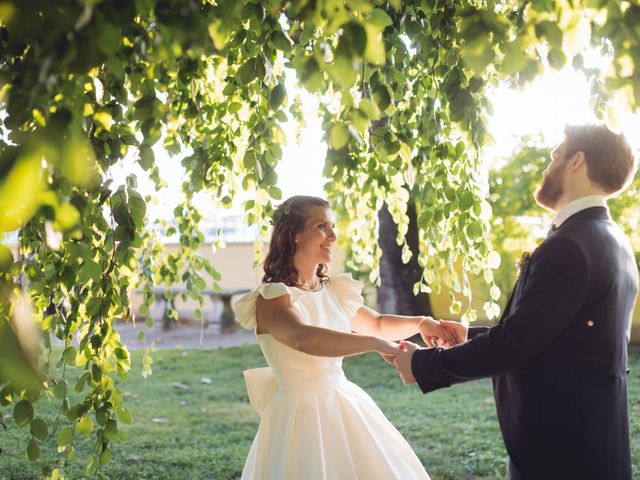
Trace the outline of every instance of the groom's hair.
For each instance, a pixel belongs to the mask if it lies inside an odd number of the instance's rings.
[[[295,236],[303,230],[306,222],[309,218],[309,209],[317,206],[329,209],[330,205],[327,201],[318,197],[301,195],[297,195],[289,198],[277,207],[273,216],[273,229],[268,252],[263,265],[265,274],[262,281],[266,283],[281,282],[289,286],[295,286],[298,281],[298,273],[293,264],[293,257],[296,252]],[[319,264],[315,274],[324,285],[328,280],[326,264]]]
[[[587,165],[587,173],[590,180],[601,188],[609,195],[622,191],[633,177],[636,169],[636,164],[631,147],[622,133],[618,134],[612,132],[603,124],[587,124],[585,125],[569,125],[565,126],[566,159],[570,158],[579,151],[584,152]]]

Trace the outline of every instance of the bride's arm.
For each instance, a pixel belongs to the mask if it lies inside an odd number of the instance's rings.
[[[354,331],[362,334],[375,336],[390,340],[396,340],[405,339],[419,333],[429,346],[435,342],[436,338],[448,345],[454,345],[457,343],[452,333],[442,326],[432,318],[427,316],[406,316],[386,314],[381,314],[366,306],[361,306],[352,319],[351,324]]]
[[[317,356],[336,357],[374,351],[387,355],[396,355],[400,350],[398,344],[373,336],[350,333],[319,327],[304,324],[298,313],[291,307],[290,296],[284,295],[269,300],[258,295],[256,307],[256,317],[259,333],[268,333],[282,343],[294,349],[308,354]]]

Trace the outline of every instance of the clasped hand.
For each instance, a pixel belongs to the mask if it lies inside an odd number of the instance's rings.
[[[468,328],[463,323],[441,320],[438,322],[429,317],[425,317],[419,324],[419,330],[422,337],[428,347],[440,347],[447,348],[467,341]],[[404,384],[409,385],[416,383],[415,379],[412,372],[411,363],[414,352],[422,347],[414,343],[403,340],[398,344],[398,348],[395,354],[383,353],[382,356],[385,361],[395,367]]]

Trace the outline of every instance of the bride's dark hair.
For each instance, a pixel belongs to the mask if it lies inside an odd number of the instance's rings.
[[[293,264],[293,257],[296,252],[295,236],[304,228],[306,222],[309,218],[309,211],[311,207],[318,207],[330,208],[329,203],[324,199],[312,196],[296,195],[288,199],[278,206],[274,214],[273,227],[268,253],[263,266],[265,274],[262,280],[265,283],[281,282],[291,287],[298,283],[298,273]],[[327,265],[319,263],[316,274],[322,284],[328,282]]]

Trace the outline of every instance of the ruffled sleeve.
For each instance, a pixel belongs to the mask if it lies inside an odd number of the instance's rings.
[[[330,278],[330,285],[335,294],[350,318],[354,316],[360,307],[364,304],[364,300],[362,296],[363,282],[353,279],[350,273],[341,273]]]
[[[272,299],[284,295],[290,295],[292,302],[304,293],[294,288],[290,288],[283,283],[265,283],[256,289],[237,300],[234,304],[236,315],[236,320],[243,328],[254,331],[257,325],[256,320],[256,302],[259,295],[267,299]]]

